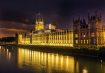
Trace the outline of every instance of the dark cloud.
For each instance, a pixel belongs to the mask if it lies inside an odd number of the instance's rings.
[[[40,12],[44,18],[45,22],[46,23],[44,24],[49,23],[54,20],[55,21],[57,21],[59,25],[57,26],[63,27],[63,28],[67,26],[71,26],[69,25],[72,24],[72,18],[76,16],[82,16],[87,17],[88,12],[92,12],[92,11],[94,12],[96,10],[101,10],[102,12],[102,17],[105,17],[105,13],[104,15],[105,9],[104,10],[105,6],[105,0],[0,0],[0,20],[6,20],[19,22],[29,24],[35,24],[35,19],[36,13]],[[9,25],[5,25],[6,27],[9,26],[13,28],[14,28],[19,24],[16,24],[16,25],[12,27],[11,24],[7,24]],[[4,26],[3,25],[0,24],[0,26]]]
[[[35,20],[35,16],[34,15],[39,12],[43,13],[44,14],[56,14],[60,16],[59,19],[60,17],[60,19],[65,17],[66,18],[70,17],[72,15],[77,12],[78,14],[78,11],[82,11],[81,12],[85,10],[87,10],[87,11],[91,9],[91,10],[94,9],[103,9],[105,7],[104,2],[105,4],[105,0],[1,0],[0,3],[0,8],[1,12],[0,10],[2,16],[0,16],[0,18],[6,19],[23,20],[24,18],[28,18],[33,19],[31,18],[33,15]]]

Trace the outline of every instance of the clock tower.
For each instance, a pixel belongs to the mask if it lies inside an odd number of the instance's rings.
[[[44,21],[39,12],[36,17],[35,30],[37,31],[44,30]]]

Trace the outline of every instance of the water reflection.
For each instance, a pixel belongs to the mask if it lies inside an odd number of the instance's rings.
[[[79,57],[67,56],[55,53],[49,53],[37,51],[28,49],[20,48],[16,49],[15,47],[0,47],[0,71],[2,67],[2,65],[7,66],[8,61],[9,62],[12,64],[8,65],[8,66],[14,70],[14,66],[20,70],[15,69],[17,73],[105,73],[105,61],[104,61],[97,59],[88,58],[82,57],[81,58]],[[3,60],[2,59],[4,58],[1,58],[1,56],[2,56],[7,59]],[[4,64],[1,64],[1,61],[3,61]],[[6,63],[4,63],[4,61],[6,61]],[[20,71],[21,69],[22,71],[22,72]],[[8,72],[10,73],[9,70]],[[3,71],[2,73],[4,73]],[[20,72],[17,72],[18,71]]]
[[[39,68],[43,69],[42,68],[46,71],[48,72],[46,73],[52,73],[53,72],[60,71],[60,73],[74,73],[76,71],[76,73],[78,72],[78,61],[77,63],[74,59],[74,57],[59,55],[60,54],[47,53],[36,51],[34,51],[26,49],[19,48],[18,51],[18,63],[20,68],[24,68],[24,66],[31,64],[31,65],[34,69],[35,68],[39,69],[37,68],[41,69]],[[75,69],[76,67],[76,70]]]
[[[6,47],[0,46],[0,53],[1,53],[9,60],[11,60],[11,54],[10,50]]]

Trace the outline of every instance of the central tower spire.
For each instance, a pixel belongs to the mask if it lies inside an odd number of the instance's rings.
[[[44,30],[44,22],[43,18],[39,12],[36,16],[36,18],[35,29],[36,31],[43,30]]]

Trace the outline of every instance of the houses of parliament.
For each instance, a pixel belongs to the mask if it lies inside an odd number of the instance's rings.
[[[36,16],[35,29],[31,32],[18,33],[18,44],[28,45],[32,45],[49,46],[58,46],[62,47],[65,46],[63,47],[84,48],[88,48],[97,49],[101,47],[104,47],[105,45],[105,26],[103,25],[102,24],[101,15],[96,14],[92,15],[88,14],[88,16],[87,20],[83,19],[79,18],[81,17],[74,19],[73,17],[73,30],[69,29],[70,30],[65,30],[56,28],[56,24],[52,23],[50,24],[46,24],[45,26],[44,21],[44,20],[42,16],[39,14]]]

